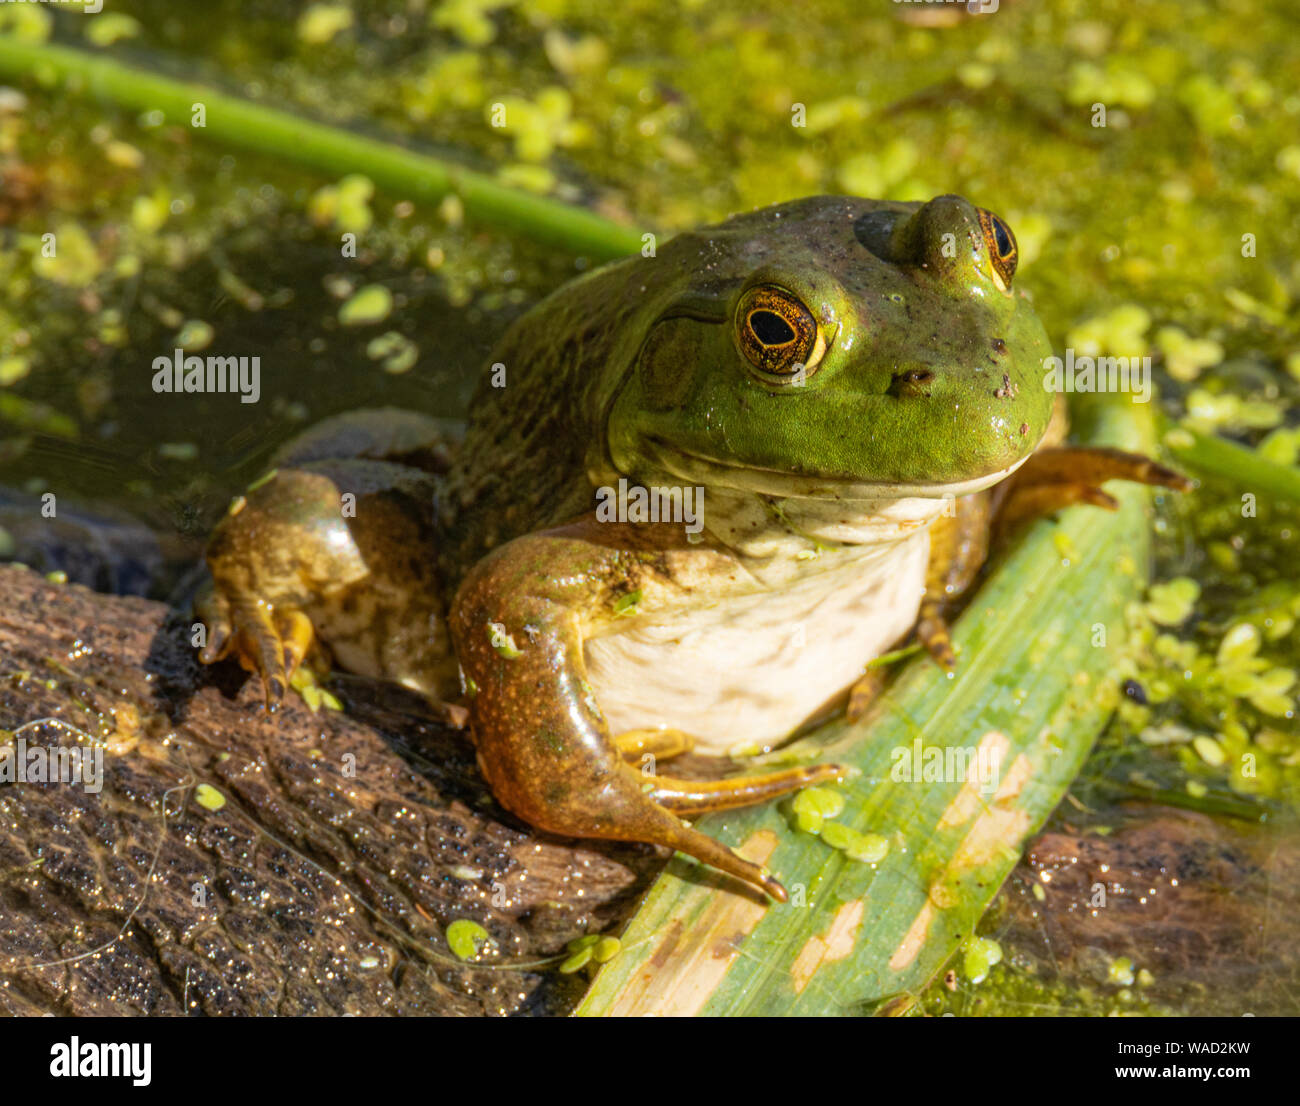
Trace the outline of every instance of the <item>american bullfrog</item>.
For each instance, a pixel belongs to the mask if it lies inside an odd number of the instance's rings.
[[[199,605],[210,635],[201,659],[211,663],[233,652],[262,679],[268,707],[280,702],[294,669],[322,642],[342,669],[397,681],[439,702],[464,704],[483,777],[502,804],[531,825],[561,835],[649,842],[678,849],[785,900],[779,881],[682,820],[779,796],[843,774],[831,763],[701,782],[642,769],[688,749],[708,755],[771,749],[868,690],[863,667],[913,631],[942,665],[954,663],[943,611],[973,580],[993,527],[1076,503],[1114,505],[1099,485],[1112,477],[1183,487],[1180,476],[1141,457],[1107,450],[1062,448],[1061,411],[1043,380],[1050,343],[1025,294],[1013,286],[1018,244],[1002,218],[949,194],[920,204],[825,196],[777,205],[672,239],[650,256],[625,259],[571,281],[518,320],[498,344],[461,436],[436,419],[397,410],[363,411],[327,420],[281,451],[271,472],[235,501],[207,548],[213,585]]]

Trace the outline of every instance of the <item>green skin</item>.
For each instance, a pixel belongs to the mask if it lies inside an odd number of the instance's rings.
[[[1015,240],[965,199],[945,195],[922,205],[824,197],[779,205],[672,239],[653,258],[630,258],[569,283],[515,323],[490,359],[505,367],[506,387],[482,386],[462,443],[449,443],[445,429],[417,416],[374,411],[329,421],[282,453],[274,477],[250,489],[216,530],[207,556],[216,587],[200,607],[211,633],[204,661],[236,652],[261,675],[273,703],[308,646],[307,620],[344,668],[398,680],[443,701],[455,697],[458,664],[480,767],[498,800],[531,825],[565,835],[647,841],[680,849],[783,898],[785,892],[765,871],[684,824],[680,818],[769,798],[839,774],[831,764],[708,784],[643,774],[626,760],[630,753],[675,751],[674,734],[611,735],[587,678],[583,643],[626,627],[629,613],[670,620],[755,587],[745,554],[716,526],[692,542],[679,523],[597,523],[592,489],[603,485],[704,486],[706,500],[733,504],[759,496],[770,506],[930,498],[985,488],[1029,457],[1047,430],[1055,399],[1041,382],[1050,344],[1025,295],[1011,288]],[[751,320],[782,358],[781,324],[749,314],[754,289],[772,286],[807,309],[806,329],[788,327],[805,368],[801,383],[753,358]]]

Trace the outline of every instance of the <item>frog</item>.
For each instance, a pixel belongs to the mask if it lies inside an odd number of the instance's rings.
[[[664,774],[658,765],[690,751],[716,765],[775,750],[845,709],[858,717],[879,688],[869,664],[913,635],[942,667],[957,663],[947,622],[1004,529],[1076,504],[1113,509],[1108,479],[1185,489],[1183,476],[1139,454],[1067,445],[1063,400],[1043,381],[1052,346],[1027,292],[1014,283],[1020,248],[1006,220],[958,195],[942,195],[921,203],[824,196],[784,202],[677,235],[650,252],[594,268],[562,286],[515,320],[497,344],[464,423],[385,407],[328,418],[282,448],[214,529],[205,554],[211,580],[197,606],[208,636],[199,658],[210,665],[232,655],[261,680],[267,709],[277,708],[304,662],[400,683],[467,724],[481,775],[500,805],[537,830],[563,837],[638,842],[682,852],[780,903],[788,894],[775,875],[692,825],[703,814],[764,802],[844,778],[846,767],[828,762],[747,769],[704,780]]]

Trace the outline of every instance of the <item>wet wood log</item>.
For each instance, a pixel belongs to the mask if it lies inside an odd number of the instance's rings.
[[[1300,970],[1300,845],[1286,829],[1148,804],[1131,804],[1116,813],[1121,821],[1104,835],[1063,827],[1041,834],[1027,849],[1024,860],[1004,888],[997,907],[998,931],[1017,950],[1022,969],[1047,981],[1058,980],[1102,994],[1114,994],[1119,985],[1109,970],[1116,958],[1125,957],[1151,975],[1136,989],[1156,1004],[1175,1011],[1189,1006],[1202,1016],[1282,1015],[1294,1009]]]
[[[274,716],[261,710],[256,684],[232,664],[204,670],[194,659],[188,616],[150,600],[104,596],[18,567],[0,567],[0,740],[11,781],[21,755],[35,766],[50,748],[102,750],[102,786],[56,782],[0,782],[0,1011],[11,1014],[116,1015],[248,1014],[477,1015],[559,1011],[578,982],[556,974],[553,960],[568,940],[618,921],[661,859],[650,849],[568,842],[536,835],[500,809],[483,788],[466,735],[438,723],[419,700],[398,689],[351,679],[343,687],[344,711],[311,711],[297,696]],[[463,965],[446,947],[444,928],[457,918],[478,921],[496,942],[492,968]]]

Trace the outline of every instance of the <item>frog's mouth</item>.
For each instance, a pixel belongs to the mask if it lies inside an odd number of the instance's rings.
[[[995,485],[1015,472],[1028,458],[1028,454],[1006,468],[960,481],[940,483],[895,482],[871,483],[843,477],[809,474],[794,474],[778,470],[717,460],[670,444],[661,439],[649,438],[646,442],[651,455],[662,469],[683,483],[724,488],[783,498],[867,501],[886,499],[929,498],[936,499],[968,495]]]

